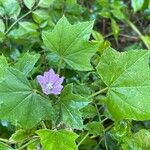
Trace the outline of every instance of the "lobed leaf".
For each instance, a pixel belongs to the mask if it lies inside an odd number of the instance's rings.
[[[57,23],[55,27],[52,31],[53,32],[45,31],[42,35],[43,41],[45,45],[50,51],[55,53],[60,59],[64,61],[74,69],[82,71],[88,71],[93,69],[90,63],[90,60],[91,58],[95,53],[98,47],[99,46],[95,43],[89,42],[90,35],[92,31],[94,21],[80,23],[72,25],[69,23],[65,16],[63,16]]]
[[[145,120],[150,119],[149,98],[150,100],[150,79],[149,58],[149,51],[143,50],[132,51],[120,53],[115,51],[111,49],[107,49],[103,54],[97,67],[97,72],[108,87],[107,99],[108,97],[107,104],[108,108],[114,118],[119,119]]]
[[[14,124],[18,123],[20,125],[24,128],[31,128],[33,127],[42,120],[46,119],[51,120],[53,115],[53,110],[50,102],[44,97],[36,93],[36,90],[32,89],[32,88],[29,82],[26,78],[24,74],[19,71],[12,68],[5,68],[4,71],[4,78],[2,79],[0,78],[0,105],[0,110],[1,108],[0,115],[0,119],[7,120],[13,123]]]
[[[78,149],[76,144],[75,141],[77,139],[78,135],[75,133],[70,131],[64,130],[52,130],[44,129],[42,130],[38,130],[36,133],[40,136],[42,145],[44,150],[62,150],[60,149],[65,150],[76,150]]]

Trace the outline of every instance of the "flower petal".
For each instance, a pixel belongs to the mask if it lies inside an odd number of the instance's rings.
[[[40,85],[46,84],[46,82],[43,76],[39,75],[36,77],[37,81],[41,84]]]
[[[52,93],[56,95],[60,94],[62,89],[63,89],[63,86],[61,84],[60,86],[53,88],[51,92]]]
[[[60,77],[62,78],[58,78],[55,82],[53,86],[55,87],[56,86],[63,83],[64,79],[64,77]]]

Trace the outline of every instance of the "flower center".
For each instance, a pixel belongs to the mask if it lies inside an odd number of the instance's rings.
[[[53,87],[51,83],[47,83],[49,84],[46,84],[46,89],[47,87],[50,91]]]

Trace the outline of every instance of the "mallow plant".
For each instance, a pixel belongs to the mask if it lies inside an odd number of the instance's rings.
[[[132,122],[137,121],[145,121],[150,119],[150,81],[149,54],[149,50],[133,50],[125,52],[118,52],[109,46],[106,47],[102,53],[99,49],[100,42],[93,39],[91,35],[93,28],[94,21],[80,22],[72,24],[68,21],[64,14],[52,29],[46,29],[42,30],[40,35],[35,35],[41,39],[37,46],[36,50],[23,52],[17,61],[14,61],[7,56],[1,55],[0,58],[0,118],[3,126],[11,127],[11,135],[7,138],[4,136],[0,138],[0,150],[21,150],[25,149],[30,150],[91,150],[108,149],[109,145],[115,145],[116,150],[121,148],[125,150],[132,149],[148,150],[150,147],[149,138],[150,140],[150,134],[148,130],[142,129],[136,132],[132,131]],[[10,34],[19,33],[13,29]],[[36,40],[32,38],[27,42]]]

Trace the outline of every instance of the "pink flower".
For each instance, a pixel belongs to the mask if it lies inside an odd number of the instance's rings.
[[[63,83],[64,79],[64,77],[59,77],[59,76],[57,73],[56,75],[53,69],[50,69],[47,73],[46,71],[42,77],[42,75],[38,75],[37,77],[37,81],[38,81],[42,88],[43,93],[45,93],[47,95],[52,94],[56,95],[60,94],[62,89],[63,89],[63,86],[61,84]]]

